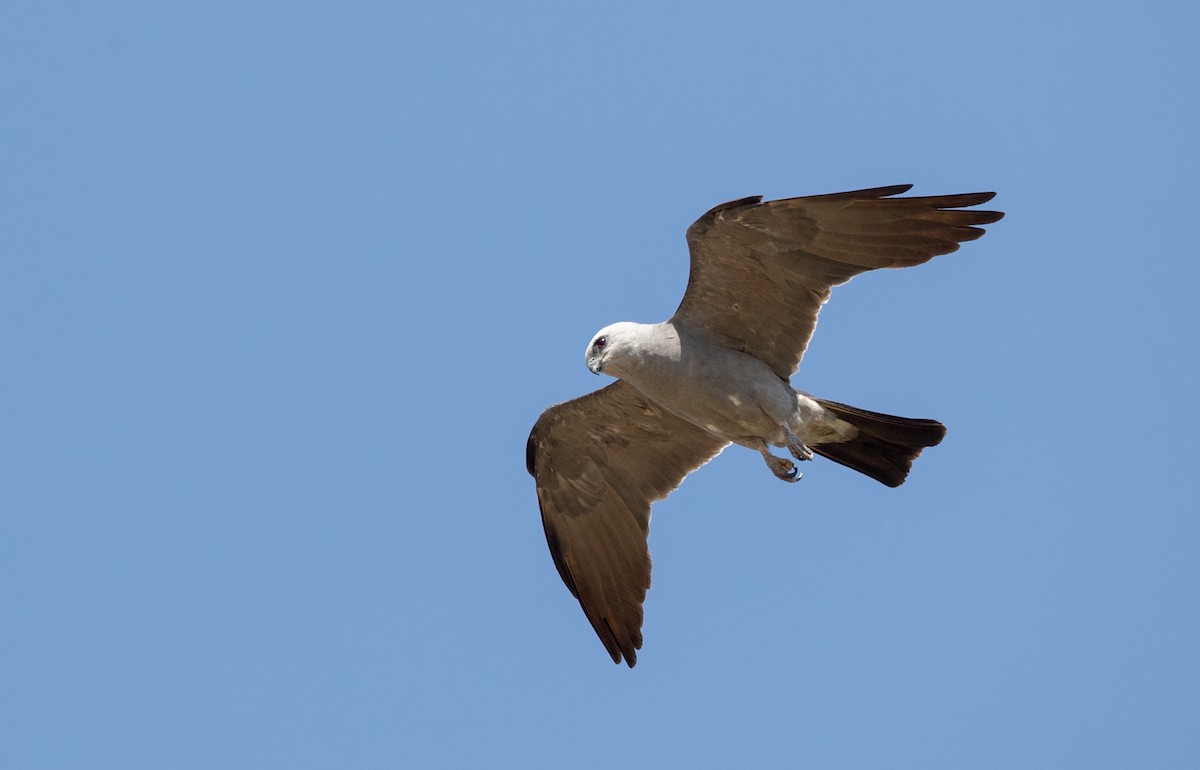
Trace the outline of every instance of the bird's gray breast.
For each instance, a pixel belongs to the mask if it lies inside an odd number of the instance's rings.
[[[674,414],[727,440],[736,441],[747,436],[758,436],[769,440],[778,430],[777,421],[795,414],[795,392],[765,364],[749,355],[693,335],[679,334],[679,345],[662,355],[647,356],[625,378],[646,396]]]

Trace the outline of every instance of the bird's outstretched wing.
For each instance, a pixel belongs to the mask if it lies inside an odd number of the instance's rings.
[[[535,480],[546,538],[557,569],[615,662],[634,666],[642,641],[643,602],[650,583],[651,565],[647,542],[651,502],[666,497],[687,475],[720,452],[726,442],[650,403],[635,388],[620,381],[593,393],[546,409],[531,431],[526,448],[527,468]]]
[[[960,243],[978,238],[985,233],[979,226],[1000,220],[1001,212],[962,209],[987,202],[995,196],[990,192],[924,197],[891,198],[912,188],[911,184],[762,202],[760,197],[746,198],[717,206],[698,219],[687,231],[691,262],[688,287],[672,321],[709,334],[729,346],[744,351],[768,364],[785,380],[795,373],[813,332],[821,305],[828,300],[831,288],[867,270],[913,266],[958,249]]]

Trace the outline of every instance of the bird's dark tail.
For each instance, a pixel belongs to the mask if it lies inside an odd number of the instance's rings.
[[[924,448],[937,445],[946,434],[945,426],[934,420],[905,418],[867,411],[836,402],[816,399],[821,406],[858,429],[858,436],[847,442],[810,445],[814,452],[868,476],[890,487],[896,487],[903,483],[914,461]]]

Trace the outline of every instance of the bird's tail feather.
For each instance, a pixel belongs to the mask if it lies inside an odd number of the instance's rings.
[[[816,399],[821,406],[858,429],[858,435],[850,441],[824,444],[814,444],[810,447],[816,453],[868,476],[890,487],[896,487],[903,483],[914,461],[924,448],[937,445],[946,434],[945,426],[934,420],[905,418],[867,411],[836,402]]]

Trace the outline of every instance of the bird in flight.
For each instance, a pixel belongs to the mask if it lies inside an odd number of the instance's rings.
[[[690,276],[682,301],[672,318],[657,324],[622,322],[600,329],[588,344],[585,357],[589,370],[618,380],[588,395],[547,408],[533,427],[526,446],[527,469],[534,478],[546,539],[558,571],[615,663],[635,666],[642,640],[643,605],[652,570],[647,542],[651,503],[667,496],[684,478],[732,443],[760,452],[771,474],[790,483],[801,478],[796,463],[820,455],[892,487],[902,484],[919,452],[942,441],[946,428],[935,420],[903,418],[869,411],[813,396],[790,385],[832,288],[868,270],[914,266],[959,249],[959,243],[979,238],[1003,213],[969,208],[993,199],[992,192],[901,198],[911,184],[769,201],[757,196],[717,205],[689,227]],[[773,455],[771,447],[785,448],[792,459]]]

